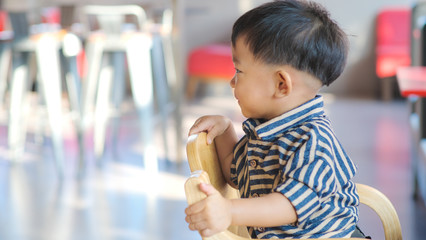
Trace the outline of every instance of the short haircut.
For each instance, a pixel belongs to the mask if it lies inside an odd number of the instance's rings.
[[[299,70],[309,73],[319,79],[323,85],[328,85],[340,76],[344,69],[348,52],[348,40],[346,35],[340,28],[335,21],[332,20],[327,10],[319,4],[307,1],[289,0],[280,0],[264,4],[245,13],[234,23],[231,40],[234,47],[238,38],[244,35],[246,43],[256,60],[260,60],[268,64],[279,65],[289,65]]]

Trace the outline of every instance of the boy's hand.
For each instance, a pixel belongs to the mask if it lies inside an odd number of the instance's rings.
[[[213,142],[214,138],[224,133],[229,127],[232,123],[230,119],[224,117],[224,116],[215,115],[212,115],[208,116],[204,116],[196,120],[195,122],[189,131],[189,135],[190,135],[206,131],[207,133],[207,143],[210,144]]]
[[[185,211],[186,215],[187,215],[185,220],[189,223],[189,228],[192,230],[197,230],[204,237],[208,237],[225,230],[231,225],[232,219],[231,208],[232,210],[232,205],[231,201],[223,197],[212,185],[208,184],[200,183],[200,190],[206,194],[207,198],[189,206]]]

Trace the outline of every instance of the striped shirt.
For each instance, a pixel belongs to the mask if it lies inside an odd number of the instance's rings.
[[[284,114],[268,121],[264,121],[257,119],[248,119],[243,124],[243,129],[246,135],[239,141],[234,150],[234,157],[231,167],[231,179],[238,187],[242,198],[250,198],[257,197],[274,192],[279,192],[289,199],[296,211],[298,219],[296,223],[277,227],[247,227],[253,238],[318,238],[325,237],[329,238],[350,237],[355,228],[358,218],[359,199],[357,194],[355,185],[351,180],[356,171],[356,167],[347,155],[336,137],[324,112],[322,95],[315,98]]]

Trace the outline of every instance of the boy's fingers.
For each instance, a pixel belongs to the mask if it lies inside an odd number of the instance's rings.
[[[190,135],[202,132],[208,130],[208,122],[207,124],[205,120],[204,122],[204,117],[200,117],[202,118],[197,119],[192,126],[189,131],[189,135]]]
[[[189,223],[194,223],[192,224],[204,222],[205,220],[205,219],[204,215],[200,214],[192,214],[194,215],[189,215],[184,219]]]
[[[206,127],[207,133],[207,144],[211,144],[215,138],[223,133],[223,131],[219,125],[219,127],[215,125],[207,128]]]
[[[192,126],[190,129],[188,134],[189,136],[195,134],[202,132],[202,130],[200,130],[199,131],[198,126]]]
[[[185,219],[188,224],[189,222],[189,226],[190,230],[194,230],[201,231],[207,228],[208,226],[207,222],[204,220],[203,216],[197,215],[190,215],[192,216],[187,216]]]
[[[197,230],[195,228],[195,224],[191,224],[190,222],[189,227],[189,229],[193,231]]]
[[[198,124],[198,119],[191,127],[189,130],[188,134],[189,136],[200,132],[198,129],[197,122]]]
[[[218,192],[211,184],[201,183],[199,185],[200,190],[208,196],[209,196],[213,194],[218,193]]]
[[[201,201],[197,202],[191,205],[185,209],[186,216],[187,215],[192,215],[201,211],[204,207],[204,201]]]
[[[201,236],[205,237],[209,237],[215,234],[216,233],[211,230],[211,229],[205,228],[207,229],[199,230]]]
[[[190,229],[193,230],[201,231],[207,228],[207,223],[205,221],[201,221],[199,222],[195,222],[190,224]]]
[[[218,135],[218,132],[216,128],[214,128],[210,130],[207,134],[207,144],[211,144],[216,136]]]

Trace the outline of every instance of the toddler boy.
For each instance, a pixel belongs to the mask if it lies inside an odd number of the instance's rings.
[[[199,189],[207,194],[207,198],[186,208],[187,220],[190,229],[199,231],[202,236],[210,236],[225,229],[230,225],[246,225],[252,238],[338,238],[351,237],[356,231],[359,200],[354,182],[351,181],[357,168],[347,155],[336,137],[323,110],[323,99],[318,93],[322,86],[331,84],[342,72],[346,63],[348,48],[348,41],[345,34],[334,21],[330,19],[329,14],[322,6],[314,2],[291,0],[282,0],[264,4],[246,13],[235,22],[232,33],[232,51],[236,74],[230,83],[243,115],[248,119],[242,124],[245,135],[239,140],[229,118],[221,116],[205,116],[198,119],[188,133],[192,134],[207,131],[208,144],[215,140],[223,174],[230,185],[240,190],[241,199],[230,200],[223,198],[211,185],[201,184]]]

